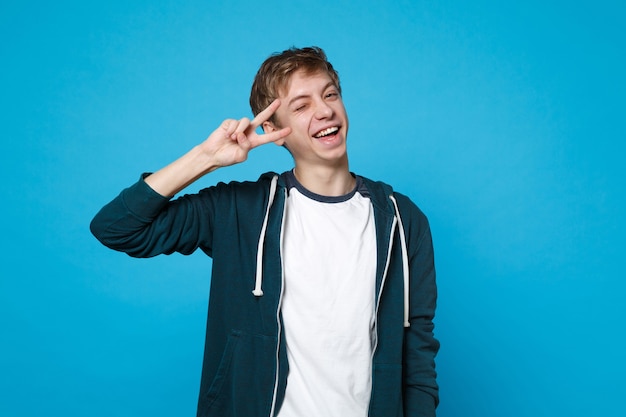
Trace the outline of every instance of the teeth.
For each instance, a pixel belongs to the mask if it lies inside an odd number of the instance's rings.
[[[316,135],[315,136],[316,138],[320,138],[324,136],[330,135],[330,134],[334,133],[339,130],[338,127],[330,127],[320,132]]]

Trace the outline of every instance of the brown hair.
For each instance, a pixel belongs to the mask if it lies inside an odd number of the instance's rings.
[[[341,94],[341,88],[338,74],[328,60],[325,53],[321,48],[314,46],[313,47],[297,48],[293,47],[280,53],[275,53],[265,60],[256,74],[252,87],[250,97],[250,104],[252,111],[255,116],[263,110],[276,99],[287,85],[292,75],[299,70],[303,70],[307,74],[314,74],[318,72],[323,72],[327,73]],[[270,121],[276,123],[275,117],[271,116]]]

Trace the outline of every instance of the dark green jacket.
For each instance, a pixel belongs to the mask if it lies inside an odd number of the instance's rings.
[[[186,195],[172,201],[156,193],[142,180],[125,190],[98,213],[91,223],[91,231],[104,245],[136,257],[148,257],[176,252],[189,254],[199,248],[213,259],[206,340],[197,416],[242,417],[275,416],[282,404],[289,371],[280,308],[282,292],[281,231],[287,191],[282,176],[269,172],[255,182],[221,183],[192,195]],[[372,386],[369,415],[373,417],[435,416],[438,394],[434,360],[440,344],[433,335],[433,320],[436,303],[436,286],[431,233],[426,216],[406,197],[393,191],[390,186],[363,178],[374,209],[377,242],[376,301],[376,337],[372,368]]]

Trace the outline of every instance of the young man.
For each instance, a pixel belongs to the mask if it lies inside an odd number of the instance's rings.
[[[256,76],[250,99],[255,119],[225,120],[208,139],[171,164],[133,184],[99,212],[91,223],[92,232],[105,245],[140,258],[175,252],[189,254],[198,248],[214,258],[198,416],[300,416],[351,417],[434,416],[438,398],[434,359],[440,345],[433,336],[436,290],[432,243],[427,217],[406,197],[393,191],[390,186],[352,174],[348,167],[347,144],[348,122],[337,74],[320,48],[290,49],[266,59]],[[266,173],[254,182],[221,184],[170,201],[173,196],[195,180],[219,168],[244,161],[251,149],[272,142],[286,147],[294,158],[295,168],[283,174]],[[262,126],[264,134],[255,133]]]

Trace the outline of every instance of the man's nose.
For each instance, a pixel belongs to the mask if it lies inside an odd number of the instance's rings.
[[[319,101],[320,102],[316,103],[315,113],[315,117],[319,119],[328,118],[332,116],[333,114],[333,109],[323,100],[319,100]]]

